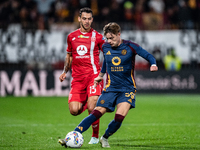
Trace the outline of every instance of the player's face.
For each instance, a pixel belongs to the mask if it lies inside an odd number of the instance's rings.
[[[122,34],[118,33],[117,35],[111,33],[107,33],[106,35],[107,41],[111,46],[112,47],[118,47],[121,43],[121,39],[120,35]]]
[[[80,23],[81,30],[84,32],[85,31],[89,31],[91,27],[92,21],[93,23],[93,18],[91,13],[89,13],[83,12],[81,16],[81,18],[79,15],[78,20]]]

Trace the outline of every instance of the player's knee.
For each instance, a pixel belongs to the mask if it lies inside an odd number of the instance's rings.
[[[72,108],[70,110],[71,115],[76,116],[80,114],[80,110]]]
[[[81,104],[74,102],[76,103],[72,102],[70,103],[69,104],[69,108],[70,112],[73,116],[77,116],[78,115],[82,112],[82,109]]]
[[[76,116],[80,114],[79,112],[75,111],[70,111],[71,115]]]
[[[95,106],[88,106],[87,108],[90,113],[94,110]]]

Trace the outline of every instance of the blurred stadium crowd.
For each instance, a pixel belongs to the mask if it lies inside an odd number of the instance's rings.
[[[101,30],[104,25],[108,22],[114,21],[120,23],[123,29],[127,30],[132,29],[148,30],[171,29],[195,29],[199,28],[200,20],[200,0],[0,0],[0,28],[6,29],[9,24],[14,23],[20,23],[24,29],[49,29],[52,24],[68,23],[72,23],[77,22],[77,17],[79,14],[79,9],[83,7],[89,7],[93,10],[95,22],[94,21],[93,27],[97,30]]]
[[[200,31],[200,0],[0,0],[0,69],[6,69],[11,68],[20,69],[27,65],[27,68],[34,68],[45,69],[49,68],[58,69],[62,69],[66,46],[66,37],[71,31],[79,27],[78,18],[80,8],[89,7],[93,10],[94,21],[92,27],[102,33],[103,26],[109,22],[117,22],[121,27],[123,31],[140,31],[174,30],[181,32],[180,40],[169,46],[157,45],[148,46],[148,44],[145,40],[148,36],[142,34],[140,44],[144,44],[147,43],[148,49],[155,57],[158,65],[160,69],[170,70],[170,62],[176,63],[177,68],[172,67],[178,71],[181,69],[188,68],[193,69],[200,68],[200,63],[199,59],[200,53],[199,35]],[[189,59],[186,63],[181,61],[176,53],[176,47],[180,41],[179,45],[186,47],[189,52]],[[58,29],[62,32],[63,37],[57,39],[57,32],[52,33],[53,29]],[[136,69],[148,68],[148,66],[137,65],[136,62]],[[131,40],[135,41],[135,35],[131,37],[127,34],[127,37]],[[193,29],[187,31],[184,29]],[[190,38],[192,34],[194,38]]]

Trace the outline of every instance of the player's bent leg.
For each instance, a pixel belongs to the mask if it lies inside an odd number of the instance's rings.
[[[126,102],[122,102],[122,103],[117,104],[117,107],[116,114],[121,114],[119,115],[126,116],[127,115],[129,110],[130,110],[131,106],[132,105]]]
[[[93,122],[100,118],[102,115],[102,113],[96,110],[94,110],[90,115],[83,119],[80,123],[74,130],[75,131],[77,131],[81,133],[81,134],[89,128]]]
[[[85,106],[87,106],[87,94],[85,93],[77,93],[80,91],[76,90],[79,88],[75,87],[77,88],[74,87],[73,90],[70,91],[69,98],[68,100],[70,113],[75,116],[76,116],[82,113],[86,108]]]
[[[126,102],[121,102],[123,103],[119,103],[117,106],[117,109],[114,120],[112,120],[109,124],[107,129],[106,130],[104,135],[103,136],[104,139],[107,139],[113,134],[120,128],[123,121],[129,110],[131,106],[130,104]],[[102,146],[103,148],[103,143]],[[106,144],[106,141],[105,142]]]
[[[96,109],[92,111],[90,115],[83,119],[81,123],[76,127],[74,131],[77,131],[81,133],[81,134],[89,128],[93,122],[100,118],[106,111],[106,108],[101,107],[99,110],[98,107]]]
[[[75,101],[73,101],[69,103],[69,109],[71,114],[75,116],[79,115],[80,113],[81,115],[82,109],[82,103]]]
[[[125,117],[119,114],[115,114],[115,118],[110,122],[107,129],[106,130],[104,135],[102,136],[107,139],[118,130],[121,126],[122,122],[124,118]]]
[[[109,143],[108,142],[108,138],[117,131],[120,127],[124,118],[124,116],[117,114],[115,114],[115,119],[114,119],[109,123],[108,127],[105,132],[103,136],[101,137],[100,142],[103,148],[104,147],[110,147]]]
[[[88,112],[91,113],[94,109],[96,106],[97,101],[99,96],[95,95],[96,96],[92,96],[88,97],[87,104]]]

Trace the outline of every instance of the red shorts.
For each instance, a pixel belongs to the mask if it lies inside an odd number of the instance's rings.
[[[94,79],[99,75],[95,75],[91,76],[79,79],[80,78],[73,78],[72,82],[71,83],[71,90],[69,94],[69,98],[68,103],[69,103],[73,101],[77,101],[83,104],[84,105],[86,104],[87,100],[88,97],[98,95],[98,96],[102,94],[101,93],[103,89],[103,81],[98,84],[96,88],[94,88]]]

